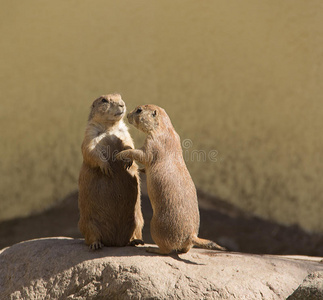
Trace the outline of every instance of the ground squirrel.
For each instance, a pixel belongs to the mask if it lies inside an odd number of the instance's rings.
[[[79,197],[78,201],[80,213],[79,228],[85,238],[85,242],[93,249],[98,249],[104,246],[124,246],[131,244],[143,243],[142,238],[143,219],[141,210],[140,193],[140,183],[137,165],[130,160],[124,163],[115,159],[115,154],[123,150],[134,148],[133,141],[123,120],[126,109],[125,103],[119,94],[108,94],[100,97],[93,102],[86,129],[82,146],[83,162],[79,177]]]
[[[161,254],[169,254],[174,250],[185,253],[189,251],[193,245],[210,249],[226,250],[212,241],[198,238],[199,222],[200,221],[196,190],[195,186],[185,164],[182,153],[180,138],[173,127],[170,119],[164,109],[154,105],[142,105],[133,110],[127,117],[130,123],[148,135],[142,149],[131,149],[120,152],[117,156],[117,159],[124,160],[130,159],[135,160],[144,165],[147,178],[147,185],[148,193],[153,209],[153,216],[151,222],[151,235],[154,241],[159,247],[159,249],[150,247],[146,251]]]

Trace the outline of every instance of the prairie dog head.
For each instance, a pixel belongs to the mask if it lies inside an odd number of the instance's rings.
[[[129,123],[133,125],[138,129],[146,133],[153,131],[171,126],[170,120],[165,110],[155,105],[149,105],[142,105],[137,107],[127,115]]]
[[[104,95],[96,99],[93,103],[91,107],[91,111],[89,117],[89,121],[95,121],[99,123],[114,123],[122,119],[126,111],[126,107],[124,102],[119,94],[107,94],[109,95]]]

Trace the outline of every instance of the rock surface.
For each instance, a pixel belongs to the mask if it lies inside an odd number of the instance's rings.
[[[189,253],[169,256],[159,256],[147,253],[144,247],[105,248],[96,252],[89,251],[83,240],[64,238],[46,238],[20,243],[0,251],[0,299],[181,299],[285,299],[294,293],[302,283],[306,284],[309,274],[320,274],[310,276],[322,279],[323,265],[320,258],[275,256],[211,251],[202,249],[192,249]]]

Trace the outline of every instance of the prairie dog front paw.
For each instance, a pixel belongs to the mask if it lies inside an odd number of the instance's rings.
[[[101,165],[100,166],[101,171],[106,175],[109,177],[112,177],[113,173],[113,171],[109,163],[107,162]]]
[[[124,150],[116,154],[116,156],[115,156],[117,160],[120,160],[127,161],[131,160],[130,157],[131,150]]]

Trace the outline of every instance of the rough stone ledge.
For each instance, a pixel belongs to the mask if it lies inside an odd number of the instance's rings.
[[[89,251],[83,240],[59,237],[33,240],[20,243],[0,251],[0,299],[233,299],[285,299],[290,296],[290,299],[308,299],[306,297],[318,295],[322,286],[323,270],[322,258],[301,256],[289,256],[255,255],[240,253],[220,252],[194,248],[189,253],[185,254],[166,256],[159,256],[145,252],[145,247],[105,248],[96,252]],[[303,298],[293,298],[292,293],[298,297],[303,290],[308,294],[303,294]],[[316,281],[312,285],[313,277]]]

